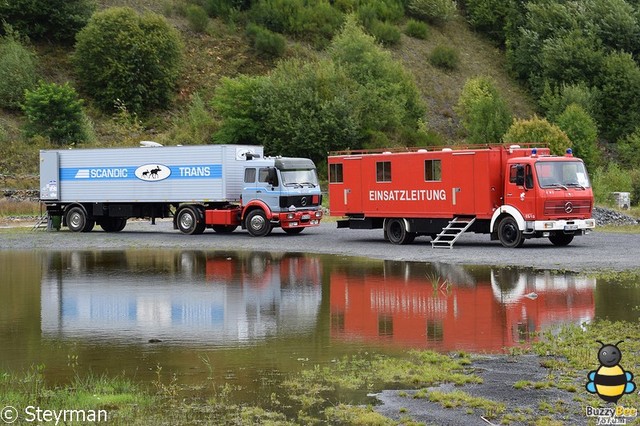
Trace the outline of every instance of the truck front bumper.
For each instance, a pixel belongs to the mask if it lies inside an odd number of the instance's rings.
[[[584,232],[595,228],[595,219],[592,218],[588,219],[558,220],[526,221],[525,224],[525,233],[538,232],[556,232],[561,231],[568,234],[579,233],[584,233]]]
[[[293,228],[317,226],[319,225],[323,215],[321,209],[316,211],[305,211],[285,212],[279,213],[274,215],[273,219],[277,219],[282,228]]]

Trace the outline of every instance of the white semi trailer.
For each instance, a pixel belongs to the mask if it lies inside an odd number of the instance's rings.
[[[174,217],[174,227],[187,234],[201,234],[207,227],[221,233],[233,232],[238,226],[247,229],[251,236],[267,236],[274,227],[281,227],[286,233],[297,234],[307,227],[319,225],[322,215],[321,204],[322,198],[314,162],[306,158],[263,157],[263,147],[246,145],[207,145],[202,146],[158,147],[56,150],[41,150],[40,155],[40,196],[50,218],[76,232],[90,232],[97,223],[106,232],[121,232],[129,218],[157,218]]]

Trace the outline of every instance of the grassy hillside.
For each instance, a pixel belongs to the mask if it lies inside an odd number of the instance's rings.
[[[217,129],[218,121],[209,104],[211,97],[221,78],[241,75],[263,75],[274,67],[277,62],[259,56],[252,50],[241,23],[231,24],[212,18],[205,33],[197,33],[191,30],[181,11],[183,4],[178,1],[126,0],[103,0],[98,2],[99,7],[128,6],[140,11],[151,11],[162,14],[180,31],[185,47],[184,71],[173,103],[166,111],[158,111],[146,117],[137,117],[123,110],[111,116],[103,113],[86,101],[85,107],[92,123],[95,136],[86,146],[136,146],[140,140],[154,140],[170,146],[179,143],[209,142],[211,133]],[[430,130],[446,143],[454,143],[464,138],[455,109],[455,105],[466,79],[481,75],[493,77],[515,116],[527,117],[533,114],[533,104],[521,88],[507,74],[504,64],[504,53],[470,29],[461,16],[441,26],[431,26],[427,40],[420,40],[403,35],[399,44],[391,48],[392,55],[404,65],[413,75],[428,109],[424,119]],[[0,188],[37,188],[38,149],[50,147],[46,141],[38,139],[28,141],[20,134],[24,119],[21,113],[0,110]],[[44,43],[34,46],[39,58],[39,74],[43,80],[60,83],[70,81],[76,86],[71,59],[72,49]],[[454,70],[445,71],[430,64],[428,58],[434,48],[442,45],[453,47],[459,56],[459,66]],[[288,39],[285,57],[314,57],[325,54],[301,42]]]

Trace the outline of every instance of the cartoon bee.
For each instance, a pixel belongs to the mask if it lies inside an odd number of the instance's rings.
[[[614,345],[609,344],[605,345],[602,341],[596,341],[602,345],[598,353],[598,359],[601,365],[599,368],[588,373],[588,382],[586,386],[587,391],[591,393],[595,393],[604,401],[617,403],[623,394],[631,393],[635,390],[636,386],[632,380],[633,374],[624,370],[619,364],[622,356],[620,349],[617,346],[624,341],[620,341]]]

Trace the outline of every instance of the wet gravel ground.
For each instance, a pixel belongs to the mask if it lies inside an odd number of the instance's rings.
[[[64,229],[58,232],[0,230],[0,249],[30,250],[34,249],[49,250],[107,249],[144,248],[294,252],[347,255],[382,259],[479,265],[517,266],[574,271],[612,270],[617,271],[640,268],[640,234],[628,234],[597,232],[575,238],[568,247],[555,247],[545,238],[527,240],[521,249],[503,248],[498,241],[491,241],[487,234],[464,234],[452,249],[432,249],[429,237],[418,237],[413,244],[403,246],[393,245],[383,240],[381,230],[362,230],[336,229],[335,222],[326,221],[318,227],[305,229],[300,235],[288,235],[278,228],[267,238],[253,238],[245,231],[239,229],[231,234],[217,234],[210,229],[201,235],[185,235],[174,229],[170,220],[163,220],[154,225],[147,221],[130,221],[121,233],[105,233],[98,226],[91,233],[74,233]]]

